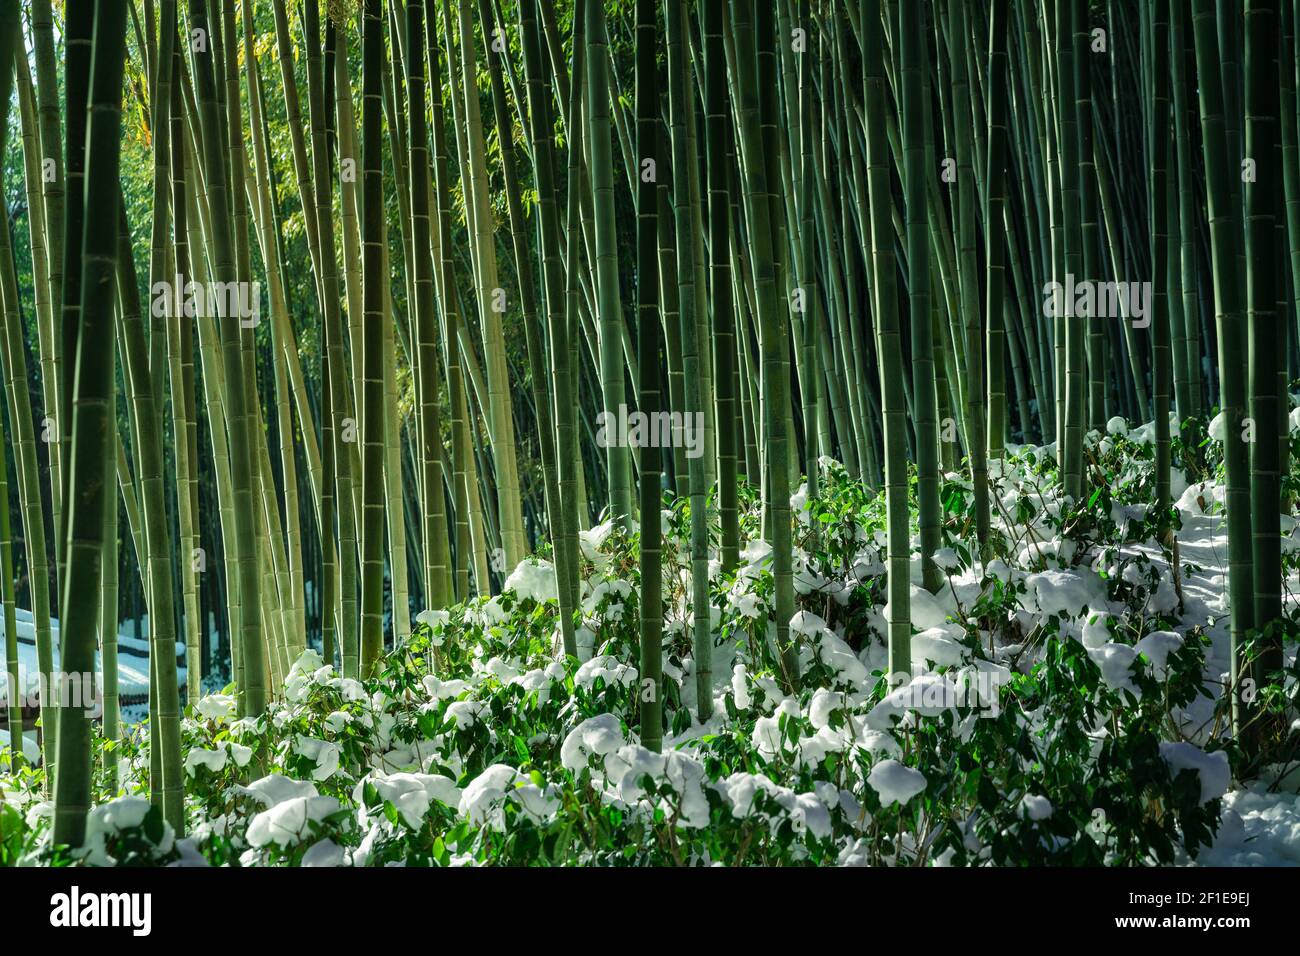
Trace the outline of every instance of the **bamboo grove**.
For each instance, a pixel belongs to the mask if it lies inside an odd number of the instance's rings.
[[[786,680],[793,681],[794,529],[790,498],[829,456],[886,496],[889,672],[908,672],[913,549],[929,591],[942,584],[934,556],[958,532],[941,496],[943,475],[960,473],[975,495],[970,529],[984,562],[999,554],[993,481],[1010,442],[1054,447],[1061,486],[1085,521],[1098,481],[1083,439],[1115,416],[1156,423],[1155,516],[1162,545],[1177,557],[1169,472],[1194,434],[1181,425],[1223,414],[1235,728],[1246,741],[1267,739],[1247,694],[1281,663],[1281,516],[1288,511],[1289,386],[1300,362],[1300,252],[1296,0],[774,0],[335,0],[67,0],[0,3],[0,91],[8,229],[0,233],[6,455],[0,458],[0,532],[7,660],[17,682],[16,605],[30,607],[42,675],[103,669],[103,739],[120,736],[116,641],[121,608],[133,596],[149,618],[150,795],[179,833],[185,826],[179,718],[207,678],[236,685],[242,716],[258,716],[308,645],[359,679],[416,626],[414,613],[494,592],[530,552],[552,558],[558,595],[557,656],[575,656],[582,532],[605,519],[639,540],[641,740],[657,750],[664,732],[658,698],[667,588],[685,589],[701,720],[711,703],[710,561],[734,570],[744,549],[739,511],[756,494],[773,572],[772,627]],[[112,763],[83,710],[41,698],[42,747],[60,843],[81,842],[95,762]],[[686,581],[663,565],[657,512],[676,495],[689,500],[691,557]],[[608,440],[606,423],[638,414],[673,425],[665,440]],[[9,728],[19,752],[22,719],[10,701]],[[182,644],[186,680],[167,664]]]

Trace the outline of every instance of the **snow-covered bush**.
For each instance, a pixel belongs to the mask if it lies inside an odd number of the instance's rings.
[[[884,500],[836,463],[823,459],[819,494],[796,493],[796,605],[786,656],[775,642],[771,550],[760,537],[760,505],[747,487],[740,498],[744,545],[734,568],[710,560],[713,716],[699,723],[690,598],[689,500],[679,499],[664,511],[663,749],[655,754],[641,745],[638,534],[606,524],[583,534],[577,659],[562,659],[552,566],[545,556],[518,566],[500,595],[418,615],[414,632],[364,682],[343,677],[314,650],[300,656],[262,717],[239,721],[233,689],[198,700],[182,720],[189,838],[178,842],[152,810],[129,819],[148,778],[147,726],[122,743],[121,799],[107,803],[103,774],[89,853],[50,848],[39,770],[23,769],[0,803],[0,864],[26,859],[83,863],[170,862],[195,854],[214,864],[338,866],[526,864],[1134,864],[1185,859],[1212,842],[1237,756],[1222,733],[1223,609],[1179,592],[1151,509],[1153,450],[1147,430],[1115,426],[1092,438],[1089,492],[1081,503],[1061,500],[1051,451],[1013,447],[990,476],[997,520],[986,546],[976,545],[970,484],[956,474],[944,478],[944,546],[935,557],[942,587],[923,590],[919,557],[913,561],[911,676],[887,674]],[[1294,735],[1299,676],[1290,644],[1284,674],[1260,690],[1283,739]],[[1191,448],[1194,426],[1175,439],[1178,458],[1213,502],[1217,462],[1213,445]],[[1213,508],[1184,503],[1171,508],[1167,522],[1214,522]],[[1182,575],[1206,591],[1200,568],[1188,561]]]

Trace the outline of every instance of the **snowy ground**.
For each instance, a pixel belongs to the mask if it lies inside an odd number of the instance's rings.
[[[148,695],[148,663],[149,651],[147,618],[142,618],[140,625],[140,637],[135,636],[136,626],[134,622],[124,624],[118,634],[119,695],[124,697]],[[26,694],[36,689],[38,673],[35,628],[31,611],[21,608],[15,608],[19,661],[19,680]],[[50,624],[54,659],[54,667],[58,666],[60,624],[57,618],[51,618]],[[0,671],[7,668],[4,620],[0,614]],[[183,684],[184,672],[185,644],[177,641],[178,673]],[[7,683],[0,682],[0,704],[6,700]],[[96,663],[97,678],[102,679],[102,667],[97,653]]]
[[[1183,610],[1178,632],[1183,635],[1198,625],[1212,642],[1206,657],[1206,687],[1219,697],[1228,679],[1230,652],[1227,598],[1228,544],[1222,490],[1214,481],[1190,484],[1179,470],[1174,468],[1172,490],[1183,524],[1177,533]],[[1193,866],[1259,866],[1300,865],[1300,765],[1275,769],[1269,778],[1226,791],[1221,827],[1210,849],[1201,851]],[[1204,742],[1211,733],[1213,702],[1202,697],[1184,712],[1183,732],[1191,739]],[[1175,597],[1172,570],[1158,547],[1150,543],[1130,549],[1147,555],[1160,573],[1161,586],[1154,599],[1171,607]],[[1293,516],[1281,516],[1284,553],[1300,549],[1300,531]],[[1284,606],[1291,611],[1300,603],[1300,576],[1292,575],[1283,585]],[[1075,586],[1088,595],[1095,594],[1095,582],[1089,581],[1085,569],[1077,570],[1078,579],[1054,582],[1067,591]],[[1151,434],[1151,424],[1133,430],[1131,437],[1139,440]],[[1065,603],[1074,604],[1078,595],[1055,594]],[[1081,636],[1086,645],[1090,641],[1086,625]],[[1295,648],[1287,650],[1288,661],[1294,658]]]
[[[121,720],[127,727],[148,717],[148,679],[149,663],[148,620],[143,618],[140,625],[141,636],[137,637],[134,622],[126,623],[118,634],[118,668],[119,698],[125,702],[121,708]],[[16,614],[20,692],[26,702],[35,707],[39,698],[39,672],[34,625],[31,611],[17,607]],[[7,703],[8,691],[6,647],[3,616],[0,614],[0,708]],[[177,683],[183,687],[186,679],[184,642],[177,642]],[[59,620],[51,618],[51,631],[54,669],[59,667]],[[102,662],[96,654],[96,686],[102,696]],[[26,736],[30,739],[29,751],[35,752],[35,733],[29,731]],[[39,753],[29,753],[29,757],[38,757]]]
[[[1255,866],[1300,865],[1300,772],[1293,766],[1282,780],[1257,781],[1225,793],[1222,823],[1212,848],[1200,854],[1196,863],[1205,866]],[[1197,499],[1209,502],[1215,489],[1198,484],[1188,488],[1177,503],[1184,521],[1179,540],[1181,562],[1197,565],[1203,570],[1183,575],[1184,623],[1188,628],[1202,622],[1212,642],[1212,651],[1207,657],[1207,684],[1226,680],[1229,667],[1229,642],[1226,592],[1227,536],[1222,516],[1206,516]],[[1300,578],[1294,575],[1284,584],[1284,602],[1289,609],[1300,603]],[[1293,519],[1283,515],[1284,548],[1290,551],[1300,546]],[[1202,730],[1210,708],[1207,700],[1195,727]],[[1169,573],[1168,565],[1159,560],[1163,575]]]

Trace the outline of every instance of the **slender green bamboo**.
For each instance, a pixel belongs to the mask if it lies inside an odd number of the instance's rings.
[[[1296,95],[1300,82],[1300,46],[1297,42],[1297,20],[1300,14],[1294,0],[1281,0],[1279,7],[1282,25],[1281,34],[1282,47],[1279,54],[1280,80],[1280,114],[1282,149],[1282,169],[1286,210],[1286,233],[1288,244],[1294,326],[1286,330],[1293,342],[1300,327],[1300,98]]]
[[[1246,156],[1254,161],[1257,175],[1243,184],[1245,204],[1246,302],[1249,331],[1249,413],[1254,427],[1250,449],[1251,555],[1253,590],[1253,625],[1264,633],[1255,678],[1262,683],[1283,666],[1282,638],[1275,624],[1282,614],[1281,582],[1283,577],[1280,537],[1281,489],[1279,432],[1284,415],[1279,408],[1278,365],[1286,360],[1283,318],[1278,313],[1278,283],[1276,222],[1281,218],[1282,175],[1279,118],[1279,66],[1277,55],[1279,30],[1277,0],[1245,0],[1245,58]]]
[[[635,67],[636,141],[638,176],[636,194],[637,224],[637,281],[639,381],[638,408],[651,417],[661,411],[660,368],[662,350],[658,312],[657,183],[658,106],[657,23],[655,0],[637,0],[635,15],[636,62]],[[662,534],[660,524],[662,459],[659,446],[652,442],[640,452],[639,508],[642,519],[640,530],[640,734],[642,745],[656,753],[662,747]]]
[[[185,828],[178,686],[174,662],[176,646],[172,539],[166,513],[163,453],[163,429],[153,379],[148,370],[148,348],[144,335],[124,199],[119,197],[117,268],[118,313],[123,344],[122,355],[130,402],[133,441],[138,463],[138,500],[141,506],[145,551],[137,555],[146,566],[144,573],[149,620],[151,673],[156,701],[150,711],[151,756],[157,751],[162,779],[150,781],[165,818],[181,834]],[[167,66],[160,79],[171,70],[172,47],[164,38],[159,61]],[[151,288],[166,287],[162,263],[158,261]],[[158,127],[167,127],[167,107],[155,113]],[[154,182],[165,193],[166,167]],[[166,139],[156,146],[166,155]],[[174,22],[175,7],[167,3]],[[154,88],[165,92],[165,81]],[[154,226],[166,230],[166,222]],[[187,658],[188,666],[198,666]]]
[[[1008,423],[1005,372],[1005,358],[1008,337],[1004,325],[1003,309],[1006,289],[1007,234],[1003,226],[1003,211],[1006,203],[1007,97],[1007,0],[996,0],[989,6],[988,59],[986,91],[987,159],[985,175],[984,239],[986,256],[985,323],[987,339],[987,426],[988,458],[1002,458]]]
[[[10,748],[14,768],[20,766],[24,759],[22,701],[25,691],[20,680],[17,633],[7,454],[0,450],[0,601],[3,605],[6,670],[5,696]],[[0,7],[0,38],[9,38],[11,42],[0,44],[0,156],[4,156],[8,129],[8,111],[11,84],[18,47],[17,38],[19,26],[17,4],[7,3]],[[8,264],[0,265],[8,271]]]
[[[926,227],[928,220],[926,180],[931,174],[925,155],[923,77],[929,71],[922,4],[900,4],[900,91],[907,240],[910,340],[912,352],[916,438],[917,490],[923,582],[928,591],[937,591],[943,580],[933,557],[941,541],[941,514],[939,457],[938,402],[931,318],[930,237]]]
[[[469,2],[459,4],[460,94],[454,101],[461,103],[461,131],[466,147],[460,154],[468,173],[462,180],[467,195],[466,210],[474,256],[477,301],[487,374],[489,437],[497,474],[496,503],[500,521],[500,540],[505,564],[512,568],[524,557],[524,541],[509,373],[502,326],[503,298],[509,299],[499,279],[487,177],[487,163],[476,78],[477,66]],[[444,0],[445,19],[450,21],[449,0]]]
[[[395,645],[405,640],[411,633],[411,581],[407,558],[404,479],[402,468],[404,416],[399,408],[398,364],[397,345],[401,332],[395,320],[382,325],[383,387],[383,431],[382,446],[384,458],[383,475],[392,618],[392,639]],[[386,315],[396,317],[391,286],[385,282],[383,308]],[[389,249],[385,245],[383,262],[384,276],[391,275]],[[447,544],[445,529],[441,538],[444,548]],[[449,585],[449,567],[443,571]],[[440,463],[442,451],[440,445],[438,449]]]
[[[1153,283],[1152,308],[1152,413],[1154,417],[1156,448],[1155,481],[1155,506],[1162,543],[1168,544],[1170,499],[1170,388],[1172,371],[1170,323],[1167,280],[1168,275],[1167,154],[1166,142],[1169,128],[1168,62],[1169,58],[1168,0],[1156,0],[1151,16],[1147,19],[1151,32],[1149,44],[1152,60],[1149,81],[1151,85],[1150,131],[1147,138],[1151,164],[1149,191],[1151,246],[1151,263]]]
[[[786,687],[793,687],[798,675],[798,661],[788,632],[793,613],[792,532],[789,498],[789,440],[782,408],[789,409],[787,348],[790,316],[782,311],[775,265],[774,192],[777,185],[768,166],[767,134],[776,132],[774,31],[770,6],[760,4],[756,25],[747,4],[733,1],[731,8],[737,70],[733,89],[738,92],[737,121],[752,272],[756,289],[757,322],[760,327],[764,401],[761,416],[764,441],[760,455],[765,463],[764,532],[771,544],[774,581],[773,606],[776,644]]]
[[[619,289],[608,84],[608,53],[603,0],[583,0],[582,7],[586,18],[587,70],[585,87],[586,91],[587,148],[591,157],[591,176],[595,214],[595,266],[599,323],[600,382],[604,412],[617,418],[626,404],[622,336],[623,320]],[[631,451],[624,442],[614,439],[607,442],[605,451],[608,467],[610,515],[625,527],[631,519]],[[679,234],[679,240],[687,242],[688,249],[678,248],[679,256],[691,252],[690,236]]]
[[[168,355],[169,389],[173,429],[173,445],[180,554],[178,565],[181,581],[187,656],[187,701],[192,704],[201,693],[202,659],[201,635],[207,631],[200,617],[198,574],[202,554],[199,550],[197,423],[192,417],[193,389],[193,357],[192,328],[183,315],[173,315],[169,308],[164,328]],[[186,185],[180,83],[173,83],[169,116],[170,128],[167,140],[173,226],[172,261],[174,275],[189,276],[190,266],[186,219]],[[173,69],[178,73],[183,63],[173,42]],[[110,507],[110,522],[116,522],[116,504]],[[192,426],[195,432],[192,446],[190,438]],[[117,569],[113,569],[115,589]]]
[[[57,758],[57,707],[55,657],[51,621],[51,585],[39,475],[38,460],[23,336],[22,315],[10,232],[6,228],[0,236],[0,290],[3,300],[3,334],[0,338],[0,350],[16,469],[35,632],[38,671],[41,682],[40,712],[42,732],[42,759],[47,770],[55,766]],[[34,268],[35,277],[39,282],[40,272]]]
[[[5,696],[10,748],[14,767],[20,766],[24,758],[22,701],[25,693],[20,677],[15,599],[7,456],[0,453],[0,576],[0,599],[3,603],[3,614],[5,642],[6,677]]]
[[[231,389],[240,391],[235,422],[235,435],[247,445],[247,507],[253,522],[254,536],[248,546],[252,556],[252,569],[240,568],[241,573],[260,575],[264,583],[258,593],[256,613],[251,617],[252,627],[245,631],[245,640],[259,644],[260,659],[257,713],[263,708],[267,693],[267,664],[275,645],[276,631],[265,622],[278,622],[279,600],[274,587],[274,565],[268,567],[263,558],[270,546],[264,508],[260,500],[265,442],[257,379],[254,328],[260,321],[260,303],[258,317],[239,316],[236,322],[227,314],[223,329],[230,340],[230,369],[238,374],[228,380]],[[229,179],[228,199],[235,282],[251,296],[252,271],[248,195],[246,185],[247,165],[243,134],[242,103],[233,0],[224,0],[219,20],[224,41],[214,65],[222,108],[226,149],[226,174]],[[271,688],[276,687],[273,670]]]
[[[62,579],[60,672],[67,674],[94,674],[102,559],[105,552],[105,487],[103,469],[111,411],[107,405],[113,366],[113,291],[117,243],[117,216],[103,214],[86,218],[78,257],[81,268],[73,389],[67,407],[72,409],[68,522],[67,573]],[[97,174],[85,180],[84,208],[111,209],[117,202],[119,180],[122,80],[124,70],[126,6],[121,0],[95,0],[88,91],[84,163]],[[73,705],[60,708],[53,834],[54,843],[81,846],[90,802],[90,724],[87,707]]]
[[[229,453],[231,477],[233,563],[238,575],[236,617],[243,676],[239,689],[244,715],[257,716],[264,710],[266,698],[263,644],[260,628],[260,594],[258,536],[255,525],[253,452],[255,423],[249,407],[241,340],[251,333],[251,329],[241,329],[241,321],[231,315],[217,320],[226,382],[225,396],[230,430]],[[212,43],[205,48],[190,44],[193,73],[196,78],[199,121],[202,137],[204,179],[211,220],[211,271],[216,281],[238,281],[231,197],[227,177],[227,158],[221,147],[227,134],[218,102],[217,62]],[[213,19],[209,17],[206,0],[191,0],[190,26],[210,36]]]
[[[476,581],[480,581],[481,555],[471,555],[474,522],[478,514],[478,492],[472,469],[471,440],[462,346],[461,312],[456,292],[452,250],[450,183],[448,165],[448,143],[443,116],[441,93],[430,97],[438,220],[437,234],[439,254],[436,281],[443,324],[444,359],[451,405],[452,463],[452,495],[456,528],[455,594],[460,599],[468,598],[470,570],[473,566]],[[434,32],[435,17],[426,18],[426,43],[431,87],[440,90],[438,62],[439,45]]]
[[[362,12],[362,163],[363,337],[361,344],[364,381],[360,404],[362,449],[361,648],[360,672],[369,677],[383,651],[383,596],[384,574],[383,547],[384,518],[383,449],[383,323],[389,320],[383,309],[386,278],[382,260],[385,243],[382,178],[382,127],[381,74],[383,67],[383,0],[365,0]]]
[[[1177,256],[1170,252],[1171,272],[1176,268],[1181,299],[1182,324],[1175,327],[1175,389],[1180,420],[1199,413],[1201,406],[1201,365],[1196,263],[1196,248],[1199,208],[1195,201],[1196,194],[1191,165],[1194,146],[1191,130],[1195,117],[1189,103],[1187,72],[1187,11],[1185,3],[1170,3],[1170,81],[1172,88],[1174,135],[1177,169],[1177,208],[1170,210],[1171,217],[1177,216],[1179,249]],[[1185,371],[1184,382],[1179,382],[1179,371]]]
[[[1220,405],[1223,417],[1226,478],[1225,495],[1229,543],[1228,600],[1231,644],[1230,679],[1234,730],[1240,731],[1250,721],[1252,695],[1245,683],[1253,674],[1243,650],[1254,621],[1254,593],[1251,545],[1249,446],[1245,440],[1247,343],[1244,301],[1237,271],[1235,231],[1241,220],[1240,209],[1232,201],[1229,183],[1237,174],[1237,168],[1229,162],[1230,151],[1225,124],[1224,90],[1219,73],[1220,55],[1215,10],[1209,0],[1194,0],[1192,21],[1196,55],[1205,174],[1219,359]]]
[[[1063,273],[1060,278],[1067,287],[1069,276],[1079,277],[1084,274],[1081,221],[1080,186],[1081,173],[1079,132],[1080,112],[1078,108],[1076,59],[1087,52],[1079,49],[1074,32],[1075,10],[1081,0],[1057,0],[1054,36],[1057,69],[1061,229]],[[1064,493],[1077,504],[1084,493],[1083,440],[1087,422],[1086,316],[1077,314],[1076,302],[1066,294],[1064,315],[1056,320],[1063,326],[1064,350],[1065,421],[1061,454]]]
[[[679,317],[686,403],[684,413],[693,420],[703,420],[705,399],[702,365],[705,361],[697,322],[696,271],[693,206],[689,180],[680,173],[696,162],[686,129],[686,101],[690,67],[686,58],[685,17],[681,0],[665,0],[670,126],[672,177]],[[688,459],[691,535],[691,595],[694,675],[696,680],[697,714],[702,723],[712,714],[712,639],[708,574],[709,544],[705,455],[695,455]],[[597,7],[600,0],[588,0]]]
[[[33,294],[37,323],[43,420],[40,424],[49,462],[52,526],[56,533],[62,528],[59,447],[55,430],[59,397],[56,349],[54,291],[50,276],[51,263],[48,253],[50,231],[41,189],[49,189],[48,176],[43,173],[47,166],[42,155],[44,133],[37,121],[38,110],[26,58],[24,54],[15,58],[25,187],[27,201]],[[47,559],[44,563],[46,604],[50,588]],[[56,153],[59,141],[57,122],[52,142]]]
[[[102,737],[111,744],[117,743],[121,736],[121,722],[118,657],[120,546],[119,533],[119,499],[115,475],[116,447],[106,457],[104,464],[105,483],[108,490],[106,495],[105,540],[107,548],[102,567],[102,596],[99,631],[99,644],[102,675]],[[118,790],[118,765],[121,757],[114,747],[106,747],[102,756],[107,792],[115,796]],[[109,437],[109,446],[116,446],[119,440],[114,432]],[[154,662],[151,653],[151,669]]]
[[[893,230],[890,221],[889,156],[885,125],[886,91],[880,0],[871,0],[863,10],[862,31],[867,178],[869,192],[872,284],[872,317],[877,343],[884,423],[885,481],[888,544],[887,549],[889,605],[888,620],[888,678],[891,684],[911,673],[910,634],[910,541],[908,503],[906,428],[907,412],[903,384],[903,360],[899,316]],[[983,448],[983,441],[972,438],[972,451]],[[968,348],[978,348],[978,343],[968,342]]]
[[[797,59],[798,132],[789,129],[789,153],[798,155],[798,186],[788,191],[788,218],[798,225],[794,254],[798,302],[802,320],[792,326],[798,342],[795,352],[804,429],[803,463],[809,498],[819,494],[819,414],[818,387],[822,373],[817,364],[818,305],[820,297],[816,276],[816,235],[814,205],[816,155],[814,142],[812,61],[814,56],[811,47],[811,17],[806,0],[801,0],[798,14],[801,34],[795,34],[786,6],[781,5],[781,33],[792,38],[792,43],[778,45],[785,68],[784,92],[788,110],[793,99],[789,79],[791,59]],[[796,36],[803,36],[800,43],[793,42]]]
[[[91,62],[91,48],[95,11],[92,3],[81,3],[66,8],[63,27],[64,53],[64,182],[63,223],[61,231],[52,232],[52,244],[63,236],[62,285],[57,300],[61,302],[62,335],[54,353],[59,360],[60,375],[56,422],[61,450],[58,500],[62,503],[64,527],[56,532],[55,560],[57,572],[55,578],[60,597],[64,591],[69,533],[70,443],[73,417],[72,402],[78,334],[81,328],[81,240],[83,229],[85,149]],[[50,721],[41,720],[47,739],[44,756],[47,777],[57,777],[57,736],[63,722],[56,712]],[[49,76],[53,77],[53,35],[46,35],[43,25],[35,36],[49,47],[44,51],[38,46],[38,82],[54,95],[56,84],[39,80],[43,59],[49,66]]]
[[[988,418],[985,390],[985,349],[980,317],[977,247],[978,222],[976,216],[977,192],[973,160],[978,154],[972,139],[972,99],[964,48],[967,9],[964,3],[951,3],[949,10],[950,55],[957,169],[957,236],[959,301],[962,319],[961,326],[965,354],[964,395],[965,438],[973,488],[977,538],[982,549],[988,542],[990,519],[988,495],[986,425]],[[892,245],[887,204],[881,213],[880,233],[872,241],[879,256],[884,244]],[[887,189],[888,165],[887,145],[882,143],[878,164],[882,166],[880,191]],[[881,309],[894,310],[892,302],[875,293]],[[988,302],[989,317],[1001,323],[1000,298],[996,317],[992,314],[993,299]],[[878,325],[877,334],[882,337],[882,369],[892,361],[883,351],[883,334]],[[893,282],[893,277],[876,274],[876,282]],[[906,456],[905,433],[896,440],[903,444],[902,453]],[[882,92],[880,104],[882,123],[885,106]],[[894,413],[906,415],[906,406],[896,409]],[[886,438],[886,451],[888,456],[890,439]],[[890,483],[887,467],[886,486]],[[885,251],[890,260],[893,252]]]
[[[1170,10],[1169,58],[1170,62],[1170,98],[1173,103],[1174,136],[1169,145],[1174,157],[1166,177],[1169,200],[1169,245],[1167,249],[1169,293],[1170,346],[1173,351],[1174,385],[1174,401],[1179,421],[1187,420],[1194,404],[1191,393],[1192,372],[1188,328],[1196,322],[1196,271],[1184,273],[1182,242],[1185,234],[1190,244],[1193,223],[1191,161],[1192,144],[1183,141],[1188,132],[1186,91],[1179,91],[1185,43],[1182,23],[1175,23],[1175,16],[1186,17],[1177,3]]]
[[[557,446],[560,465],[560,496],[563,509],[563,547],[568,552],[567,569],[570,576],[570,599],[576,604],[580,594],[577,533],[584,509],[578,489],[582,478],[582,462],[578,455],[576,367],[578,355],[576,339],[579,322],[580,207],[583,140],[583,125],[575,121],[568,128],[566,271],[565,304],[561,336],[552,331],[553,373],[556,379]],[[585,33],[586,17],[574,17],[573,59],[569,114],[576,119],[586,78]],[[576,656],[576,636],[564,630],[566,621],[561,621],[565,655]]]
[[[724,15],[722,3],[704,4],[701,11],[705,62],[705,103],[707,138],[708,202],[710,281],[717,391],[718,505],[721,536],[721,562],[724,570],[734,569],[739,563],[740,534],[737,478],[739,406],[735,324],[732,295],[730,210],[728,196],[728,177],[733,160],[727,149],[729,124],[726,79],[726,61],[722,35]],[[640,379],[644,388],[649,368],[643,366]],[[652,81],[647,75],[646,90]]]
[[[69,359],[63,352],[64,336],[55,334],[54,317],[64,318],[65,271],[65,210],[65,171],[70,177],[75,169],[65,162],[58,109],[58,85],[51,0],[31,0],[30,17],[36,79],[36,98],[40,124],[41,170],[49,169],[49,175],[41,175],[46,240],[47,268],[51,317],[42,352],[42,366],[50,380],[48,387],[43,383],[47,417],[52,418],[59,438],[65,434],[62,379]],[[50,455],[50,494],[57,554],[63,546],[63,485],[67,468],[62,441],[49,441]],[[79,83],[85,83],[82,41],[90,38],[83,34],[81,16],[71,16],[67,18],[64,40],[70,55],[65,80],[66,95],[70,98]],[[69,113],[68,136],[81,137],[82,118]],[[25,56],[18,63],[21,74],[26,72]],[[81,196],[75,195],[71,203],[80,204]],[[84,98],[77,103],[84,111]]]
[[[538,316],[537,297],[527,232],[516,171],[513,127],[508,110],[500,60],[492,44],[487,44],[487,56],[493,94],[493,115],[499,143],[503,183],[519,290],[533,405],[539,433],[538,441],[542,470],[544,500],[554,548],[560,510],[554,424],[550,396],[546,388],[547,373],[546,358],[542,335],[544,328]],[[488,0],[479,0],[483,24],[491,22]]]
[[[358,437],[365,438],[348,384],[337,261],[333,252],[335,241],[331,180],[329,138],[326,132],[327,105],[324,101],[324,81],[320,59],[319,5],[315,0],[307,0],[303,7],[303,24],[308,66],[308,100],[312,149],[311,183],[315,206],[315,229],[322,248],[316,273],[321,297],[325,345],[323,365],[329,391],[329,414],[321,417],[322,444],[328,446],[333,465],[333,508],[338,530],[338,632],[343,672],[348,677],[358,676],[361,657],[361,642],[358,612],[358,496],[355,489],[361,482],[361,467],[356,445]],[[340,158],[352,163],[355,170],[358,157],[345,155]],[[329,524],[321,531],[328,545]],[[339,149],[345,149],[345,136],[339,136]]]
[[[250,117],[253,151],[256,157],[256,176],[249,178],[256,200],[251,202],[258,231],[260,248],[270,290],[273,348],[275,394],[277,398],[276,421],[282,479],[285,535],[284,545],[289,583],[286,597],[293,646],[305,648],[307,641],[306,610],[304,604],[305,571],[298,487],[297,440],[301,435],[307,466],[306,471],[316,518],[320,521],[321,462],[315,431],[315,418],[307,396],[288,304],[285,264],[279,213],[271,190],[271,165],[262,88],[254,39],[251,4],[243,5],[244,58],[248,66]],[[198,641],[197,604],[194,624],[187,629],[187,640]],[[292,412],[296,410],[300,426],[296,432]],[[187,624],[191,616],[188,602],[186,613]],[[270,476],[269,462],[263,476]]]
[[[1090,51],[1091,36],[1087,1],[1072,5],[1071,31],[1073,47],[1074,90],[1077,119],[1077,144],[1080,259],[1084,276],[1091,278],[1099,274],[1097,266],[1099,233],[1097,188],[1093,143],[1095,133],[1092,77],[1094,53]],[[1104,430],[1107,419],[1106,403],[1107,343],[1105,323],[1109,320],[1095,313],[1080,318],[1078,335],[1086,336],[1084,351],[1087,366],[1084,428]]]

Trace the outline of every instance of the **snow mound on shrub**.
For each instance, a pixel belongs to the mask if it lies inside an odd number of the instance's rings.
[[[1201,787],[1201,803],[1223,796],[1229,786],[1231,775],[1227,751],[1207,753],[1194,745],[1186,742],[1161,742],[1159,746],[1161,756],[1168,765],[1172,776],[1177,776],[1183,769],[1190,769],[1197,773]]]
[[[927,782],[923,774],[892,759],[886,759],[874,765],[866,781],[878,795],[883,806],[887,807],[895,803],[901,805],[905,804],[925,789]]]
[[[310,792],[284,800],[254,816],[248,827],[247,840],[252,847],[259,848],[274,845],[285,848],[299,844],[311,834],[313,824],[318,823],[340,809],[339,801],[332,797],[317,794],[314,787],[309,786]]]
[[[531,599],[539,603],[558,601],[558,591],[553,564],[538,558],[529,558],[520,562],[507,578],[502,589],[513,592],[521,599]]]

